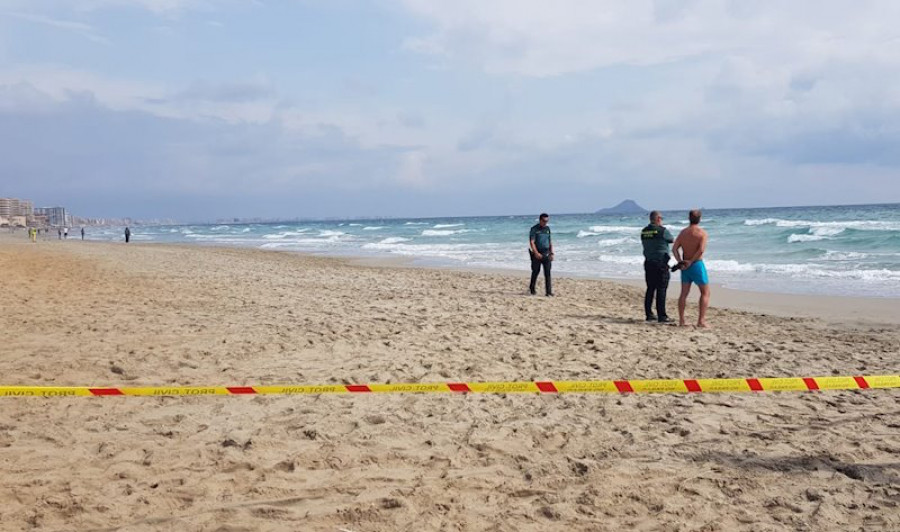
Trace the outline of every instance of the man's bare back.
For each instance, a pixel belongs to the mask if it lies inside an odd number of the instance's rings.
[[[700,292],[698,327],[708,327],[705,318],[709,304],[710,292],[705,265],[701,262],[706,249],[708,238],[707,232],[698,226],[702,216],[701,210],[692,210],[689,214],[690,225],[680,232],[673,245],[672,253],[681,264],[682,274],[682,288],[679,300],[679,326],[685,326],[685,314],[686,302],[692,283],[697,283]]]
[[[691,225],[680,232],[673,245],[673,251],[676,257],[689,263],[689,264],[701,260],[705,251],[708,236],[707,232],[697,225]]]

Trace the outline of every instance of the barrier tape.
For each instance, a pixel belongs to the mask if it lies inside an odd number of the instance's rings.
[[[96,396],[194,396],[217,395],[286,395],[380,393],[543,393],[547,394],[574,393],[724,393],[879,389],[900,388],[900,375],[881,375],[877,376],[850,376],[726,379],[563,381],[474,382],[328,385],[203,386],[165,387],[100,387],[0,386],[0,396],[9,397],[36,396],[41,397]]]

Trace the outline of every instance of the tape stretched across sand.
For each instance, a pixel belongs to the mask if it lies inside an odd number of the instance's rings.
[[[102,387],[0,386],[0,397],[47,397],[150,396],[253,395],[316,395],[321,394],[404,393],[543,393],[547,394],[574,393],[721,393],[880,389],[900,388],[900,375],[868,376],[797,377],[777,378],[629,380],[470,382],[380,384],[224,386],[148,387]]]

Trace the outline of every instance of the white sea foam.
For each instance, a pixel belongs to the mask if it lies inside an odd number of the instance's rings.
[[[783,264],[771,264],[763,263],[757,264],[745,263],[729,260],[713,260],[705,261],[710,272],[747,273],[774,274],[781,276],[787,276],[799,279],[827,279],[871,281],[900,281],[900,271],[895,271],[884,269],[831,269],[819,264],[812,263],[804,264],[789,263]]]
[[[610,226],[596,225],[594,226],[590,226],[588,230],[595,234],[622,233],[632,233],[639,234],[642,228],[643,227],[619,226]]]
[[[317,236],[324,237],[338,237],[346,235],[346,233],[341,231],[331,230],[320,230],[319,235]]]
[[[844,232],[846,228],[837,226],[813,226],[810,230],[811,234],[818,236],[826,236],[824,237],[836,236]]]
[[[788,228],[799,227],[806,227],[812,230],[821,230],[825,231],[830,230],[837,231],[834,235],[848,229],[875,231],[896,231],[900,230],[900,223],[888,221],[868,220],[856,220],[838,221],[820,222],[804,220],[789,220],[774,218],[767,218],[763,219],[750,219],[744,220],[744,225],[748,226],[771,225]]]
[[[635,238],[627,237],[622,238],[608,239],[604,239],[597,241],[597,245],[601,247],[611,247],[623,245],[628,244],[634,244],[638,241],[636,237]]]
[[[463,229],[461,230],[437,230],[427,229],[422,231],[422,236],[447,236],[464,233],[470,232],[471,231]]]
[[[306,228],[302,228],[295,231],[286,231],[274,234],[269,234],[263,235],[263,239],[283,239],[294,236],[298,236],[306,233],[310,229]]]
[[[364,229],[362,230],[369,231],[373,231],[383,229],[386,227],[384,226],[367,226],[362,228]]]
[[[251,228],[247,227],[240,232],[245,233],[247,233],[251,231]]]
[[[459,224],[436,224],[432,227],[436,229],[447,228],[464,226],[466,224],[462,223],[457,223]]]
[[[377,243],[372,243],[364,245],[363,247],[374,245],[386,245],[399,244],[399,243],[411,241],[413,239],[401,237],[389,237],[382,240]]]
[[[226,225],[220,225],[218,226],[212,227],[211,229],[215,231],[221,230],[225,230],[230,229],[230,226]]]
[[[428,225],[428,222],[407,222],[403,225]]]
[[[792,234],[788,236],[787,241],[788,243],[809,242],[824,240],[828,237],[825,236],[806,234]]]
[[[361,226],[364,224],[358,223],[350,223],[347,225],[352,226]],[[342,223],[341,225],[343,225]]]
[[[769,225],[777,223],[780,220],[773,218],[766,218],[764,219],[750,219],[744,220],[744,225],[749,226]]]
[[[856,252],[844,252],[827,250],[823,258],[824,260],[839,261],[854,261],[866,259],[872,256],[868,253]]]

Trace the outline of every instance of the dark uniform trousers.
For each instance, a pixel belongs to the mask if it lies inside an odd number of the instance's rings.
[[[649,318],[653,315],[652,310],[652,303],[655,294],[656,300],[657,319],[661,319],[667,317],[665,308],[667,288],[670,280],[670,271],[668,265],[668,257],[661,261],[657,261],[645,260],[644,264],[646,285],[647,287],[645,297],[645,314]]]
[[[549,255],[550,254],[549,250],[541,252],[542,258],[538,260],[535,255],[529,250],[529,254],[531,259],[531,271],[530,292],[534,293],[535,291],[537,278],[543,265],[546,293],[547,295],[552,294],[551,277],[551,266],[552,262]]]

